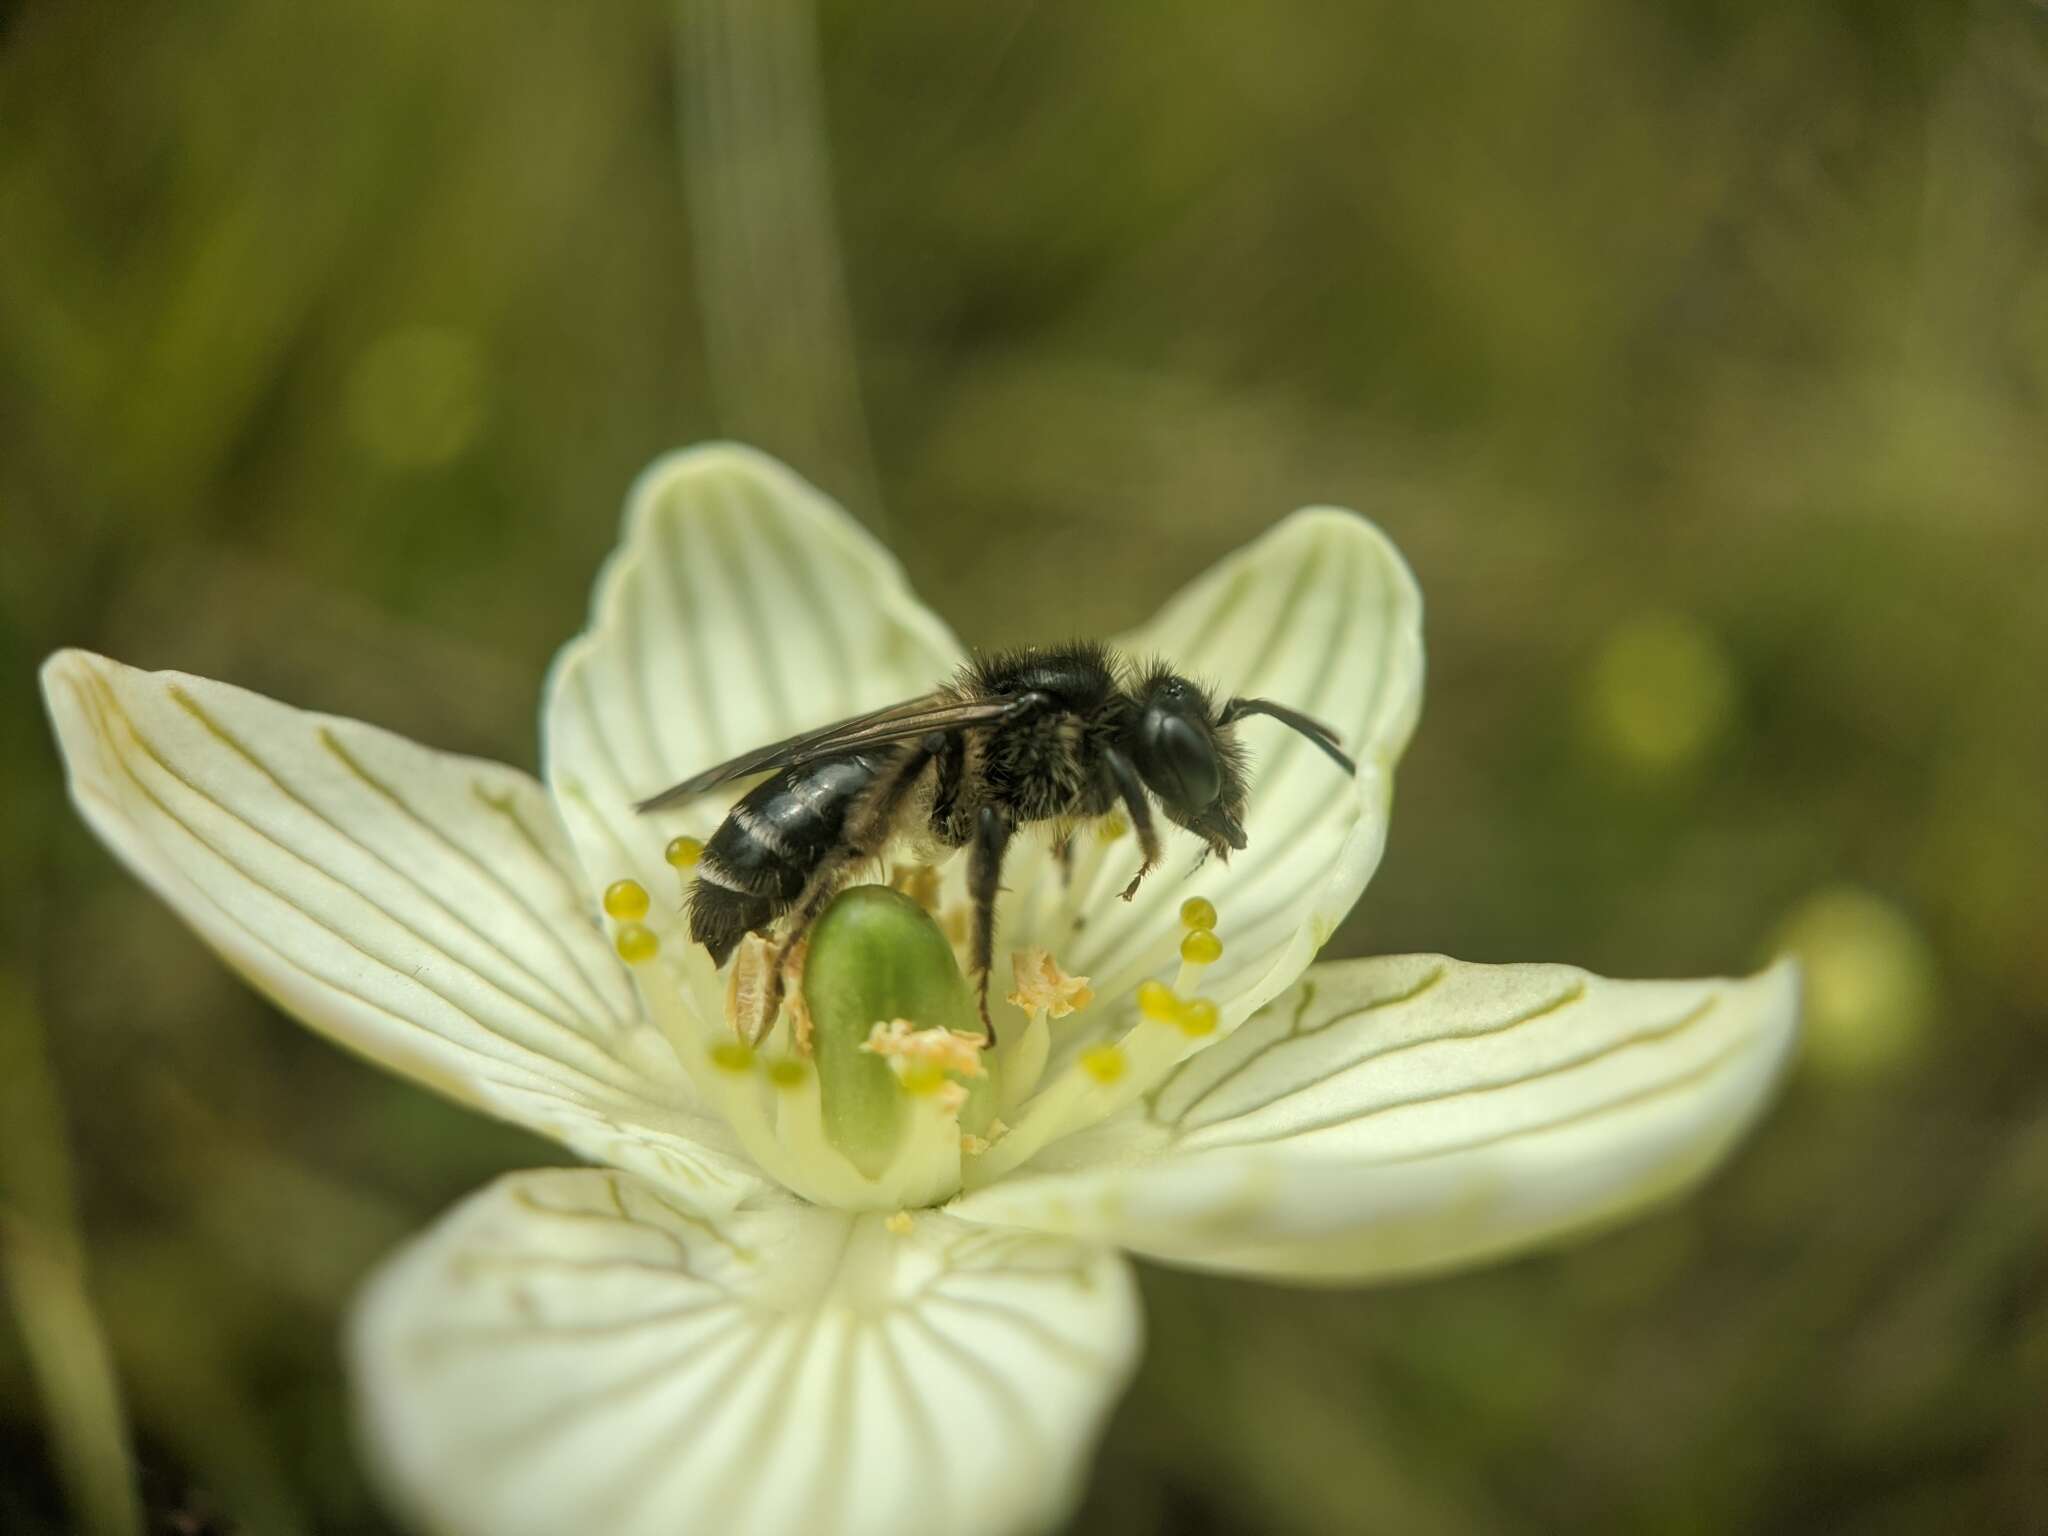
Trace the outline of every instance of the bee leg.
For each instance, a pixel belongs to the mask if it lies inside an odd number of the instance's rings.
[[[790,945],[784,944],[777,947],[770,955],[765,974],[761,979],[759,996],[754,1005],[748,1044],[758,1047],[773,1028],[781,1011],[785,990],[786,960],[790,953]]]
[[[1146,875],[1161,861],[1162,853],[1157,831],[1152,819],[1149,800],[1134,767],[1122,753],[1113,749],[1104,754],[1104,759],[1129,814],[1142,854],[1142,865],[1120,896],[1126,902],[1133,899]]]
[[[1072,835],[1057,838],[1052,847],[1052,853],[1060,869],[1063,891],[1071,891],[1074,868],[1073,841]]]
[[[772,1022],[783,997],[785,969],[802,954],[809,930],[860,866],[878,859],[888,843],[897,815],[923,772],[946,746],[946,734],[933,731],[919,741],[871,789],[849,815],[838,847],[817,865],[787,915],[784,933],[767,981],[768,997],[766,1018]]]
[[[783,992],[782,976],[773,972],[777,951],[766,931],[750,931],[735,945],[726,987],[726,1018],[738,1038],[757,1047],[775,1024]]]
[[[993,959],[995,904],[1000,888],[1001,867],[1013,830],[1008,821],[994,807],[985,805],[980,809],[968,874],[969,893],[974,906],[972,966],[977,978],[979,1007],[985,1033],[984,1047],[993,1047],[996,1038],[989,1011],[988,996]]]

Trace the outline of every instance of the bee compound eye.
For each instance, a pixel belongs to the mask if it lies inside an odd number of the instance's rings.
[[[1162,790],[1170,790],[1175,800],[1192,810],[1204,808],[1218,800],[1222,786],[1221,768],[1212,742],[1195,724],[1178,715],[1158,710],[1148,724],[1148,745],[1154,774]]]

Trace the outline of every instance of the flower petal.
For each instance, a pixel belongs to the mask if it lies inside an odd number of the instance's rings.
[[[1141,1321],[1128,1266],[1115,1254],[1037,1235],[988,1230],[925,1211],[899,1236],[881,1220],[795,1203],[699,1220],[632,1177],[584,1169],[513,1175],[472,1197],[387,1267],[366,1291],[352,1336],[361,1416],[371,1460],[408,1515],[446,1536],[554,1536],[571,1530],[654,1536],[692,1529],[734,1536],[909,1536],[1044,1529],[1071,1505],[1096,1430],[1134,1363]]]
[[[1052,1146],[1017,1174],[948,1208],[964,1217],[1120,1243],[1142,1253],[1197,1267],[1306,1279],[1349,1280],[1443,1270],[1617,1219],[1696,1182],[1724,1155],[1760,1110],[1796,1035],[1797,973],[1788,962],[1747,980],[1614,982],[1558,965],[1478,966],[1434,956],[1405,956],[1318,965],[1293,989],[1118,1117]]]
[[[668,1044],[643,1019],[627,976],[595,924],[567,845],[541,786],[513,768],[432,751],[371,726],[297,710],[225,684],[175,673],[146,673],[86,652],[56,654],[43,669],[44,691],[77,806],[109,846],[241,974],[288,1013],[384,1066],[601,1160],[640,1170],[711,1206],[729,1205],[762,1184],[716,1123],[694,1112],[690,1085]]]
[[[545,773],[594,889],[630,875],[657,893],[657,913],[675,908],[676,875],[662,861],[665,839],[680,832],[708,838],[734,796],[730,792],[649,816],[638,815],[635,803],[712,764],[786,736],[925,691],[950,673],[962,655],[947,628],[913,597],[895,560],[836,505],[781,464],[748,448],[717,443],[669,455],[645,471],[629,497],[623,541],[599,577],[590,627],[559,653],[544,704]]]
[[[1215,687],[1219,700],[1245,694],[1285,704],[1330,725],[1359,766],[1351,779],[1307,740],[1271,718],[1247,718],[1237,730],[1253,757],[1246,849],[1225,866],[1213,860],[1191,875],[1192,840],[1162,829],[1177,846],[1167,869],[1153,873],[1130,904],[1113,899],[1138,859],[1133,838],[1104,846],[1089,839],[1068,891],[1044,858],[1035,871],[1017,870],[1019,932],[1049,947],[1067,969],[1090,976],[1100,996],[1113,997],[1170,966],[1180,931],[1173,912],[1190,894],[1209,897],[1221,913],[1225,955],[1202,984],[1230,1026],[1292,983],[1358,898],[1384,849],[1394,767],[1419,714],[1423,673],[1420,593],[1400,553],[1375,526],[1349,512],[1310,508],[1295,514],[1182,590],[1150,623],[1118,642],[1138,658],[1156,655]]]

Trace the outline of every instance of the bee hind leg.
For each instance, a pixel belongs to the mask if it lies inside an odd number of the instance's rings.
[[[841,843],[816,866],[787,914],[783,934],[766,984],[769,990],[766,1017],[772,1024],[785,993],[786,978],[793,970],[799,977],[810,929],[856,872],[881,856],[896,818],[920,776],[946,744],[944,733],[927,734],[880,779],[849,817]]]
[[[776,951],[765,932],[755,931],[745,936],[738,945],[727,977],[726,1018],[738,1039],[758,1048],[775,1023],[784,997],[780,969],[776,964]]]

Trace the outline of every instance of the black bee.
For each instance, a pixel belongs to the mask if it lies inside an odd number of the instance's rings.
[[[1296,711],[1263,698],[1233,697],[1218,709],[1205,689],[1161,664],[1138,670],[1098,643],[999,653],[967,663],[951,682],[926,695],[773,743],[706,770],[639,804],[646,813],[760,772],[772,775],[741,797],[706,844],[689,900],[691,935],[722,967],[745,935],[787,918],[777,964],[771,967],[766,1019],[773,1019],[785,961],[840,889],[900,834],[945,851],[970,847],[969,888],[974,905],[973,956],[985,1029],[996,898],[1006,849],[1019,826],[1051,822],[1059,832],[1122,807],[1135,831],[1143,862],[1122,895],[1128,901],[1162,856],[1151,802],[1221,858],[1245,847],[1246,757],[1233,726],[1248,715],[1269,715],[1303,734],[1349,774],[1356,769],[1330,729]]]

